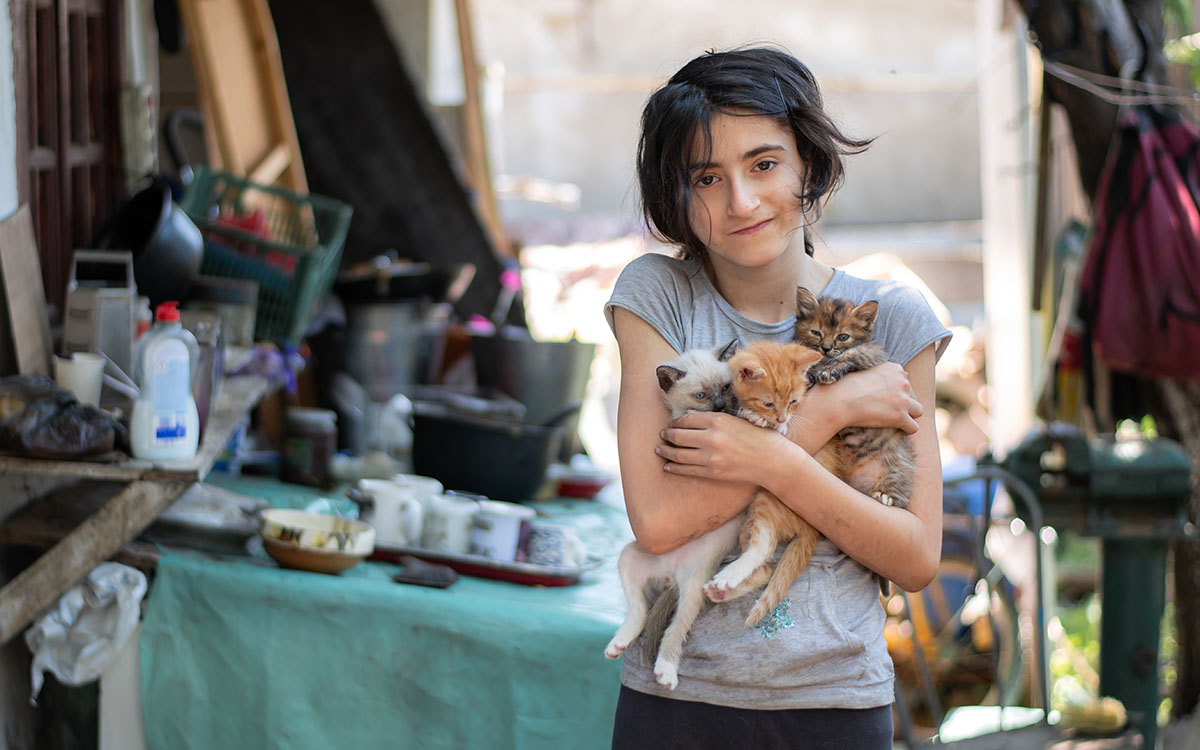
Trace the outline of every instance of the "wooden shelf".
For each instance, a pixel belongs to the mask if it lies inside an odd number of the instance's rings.
[[[255,375],[226,378],[197,455],[189,461],[150,462],[131,459],[112,463],[80,461],[56,461],[0,456],[0,474],[49,475],[125,484],[102,503],[0,591],[0,644],[9,642],[66,589],[137,536],[190,486],[204,478],[244,416],[268,391],[268,381]]]

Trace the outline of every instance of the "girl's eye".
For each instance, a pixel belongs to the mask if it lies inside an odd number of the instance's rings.
[[[712,175],[704,175],[697,179],[696,184],[701,187],[705,187],[710,186],[715,183],[716,178]]]
[[[755,166],[753,170],[763,172],[773,169],[776,163],[770,160],[765,160],[758,162]]]
[[[846,333],[842,333],[837,336],[837,341],[846,341],[850,339],[850,335]]]

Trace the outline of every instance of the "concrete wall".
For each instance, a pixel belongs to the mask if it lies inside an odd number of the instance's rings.
[[[747,0],[735,6],[720,0],[699,0],[683,3],[660,0],[490,0],[472,4],[479,57],[492,81],[489,123],[494,173],[573,183],[582,189],[580,211],[573,215],[550,205],[509,198],[501,204],[506,221],[517,226],[532,220],[620,217],[637,222],[632,167],[640,110],[648,94],[687,60],[708,49],[760,42],[780,44],[805,61],[822,82],[830,110],[850,134],[879,138],[871,151],[850,161],[847,184],[826,212],[826,224],[966,220],[980,219],[978,104],[975,80],[979,65],[975,33],[975,6],[972,0],[843,0],[834,4],[821,0]]]

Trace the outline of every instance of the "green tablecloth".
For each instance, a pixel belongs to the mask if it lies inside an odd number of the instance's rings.
[[[264,555],[238,558],[168,549],[159,563],[142,625],[143,709],[148,747],[288,750],[349,748],[516,749],[609,748],[620,664],[603,658],[603,649],[626,611],[614,564],[619,547],[631,537],[624,512],[598,501],[535,503],[541,513],[577,526],[592,552],[605,557],[605,564],[569,587],[535,587],[463,576],[447,590],[392,583],[395,566],[366,562],[336,577],[280,569]],[[217,480],[229,489],[267,497],[274,504],[305,504],[305,490],[271,482]]]

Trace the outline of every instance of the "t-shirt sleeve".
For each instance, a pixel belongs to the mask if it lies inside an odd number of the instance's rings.
[[[952,333],[944,326],[921,293],[913,287],[894,282],[888,284],[880,298],[886,302],[886,306],[881,305],[880,313],[884,320],[879,332],[883,335],[881,343],[894,361],[904,365],[931,344],[935,344],[935,362],[940,358],[948,346]]]
[[[648,253],[634,259],[625,266],[614,285],[612,293],[604,308],[606,319],[611,329],[614,324],[614,308],[624,308],[646,321],[677,353],[685,350],[685,334],[684,317],[691,309],[691,292],[679,261],[660,254]]]

